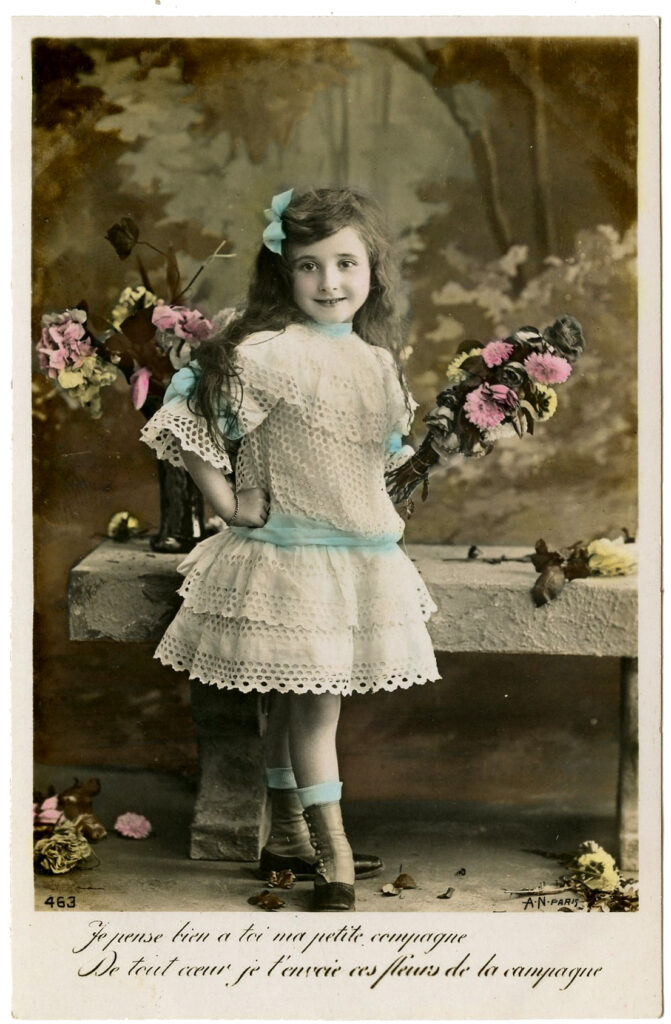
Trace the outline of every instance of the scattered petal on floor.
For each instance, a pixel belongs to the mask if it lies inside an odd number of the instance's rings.
[[[247,899],[249,904],[258,906],[263,909],[269,911],[273,911],[284,905],[284,902],[277,894],[264,890]]]
[[[382,895],[387,896],[398,896],[402,890],[397,887],[391,883],[387,883],[381,887],[380,891]]]
[[[400,873],[392,885],[398,889],[415,889],[417,886],[412,876],[406,873]]]
[[[437,898],[442,899],[450,899],[453,895],[455,891],[453,887],[448,887],[444,893],[439,894]]]
[[[289,889],[293,887],[296,877],[290,869],[286,869],[281,871],[272,871],[270,872],[266,883],[270,888],[277,887],[285,889]]]

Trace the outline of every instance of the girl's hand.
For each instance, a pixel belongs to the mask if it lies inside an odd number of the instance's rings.
[[[270,503],[270,497],[263,489],[254,487],[237,491],[238,503],[238,512],[233,525],[256,528],[264,526],[268,518]]]

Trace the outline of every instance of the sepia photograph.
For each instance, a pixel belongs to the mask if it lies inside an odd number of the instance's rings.
[[[643,1017],[659,998],[660,414],[657,26],[655,19],[409,19],[269,20],[167,19],[32,19],[15,19],[24,61],[21,180],[31,242],[14,366],[31,415],[31,441],[15,456],[32,502],[32,613],[21,639],[32,668],[31,754],[21,751],[22,798],[32,789],[32,860],[21,842],[24,913],[49,936],[78,922],[77,937],[64,939],[74,976],[103,1002],[118,976],[150,976],[134,1016],[173,1016],[152,989],[159,977],[190,993],[191,974],[262,988],[253,972],[316,985],[312,942],[331,944],[315,1017],[413,1016],[405,997],[423,984],[417,1017],[460,1015],[425,1001],[433,975],[466,984],[490,974],[534,998],[552,985],[569,1000],[559,1013],[530,1002],[538,1016],[618,1016],[594,991],[625,986],[597,956],[599,942],[630,953],[648,916],[650,988],[618,1015]],[[368,970],[376,1013],[337,1000],[338,974],[347,962],[348,980]],[[260,943],[248,965],[220,962],[211,921],[221,915],[230,941]],[[511,950],[526,928],[555,929],[546,960],[513,959]],[[249,1013],[217,1010],[214,1016],[304,1017],[300,1009],[252,1001]],[[465,948],[485,915],[497,927],[497,953]],[[510,1016],[505,1000],[479,1003],[468,1016]],[[576,924],[591,955],[561,956]],[[639,787],[639,732],[648,757]]]

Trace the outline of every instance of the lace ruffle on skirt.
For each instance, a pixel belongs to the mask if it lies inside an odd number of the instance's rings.
[[[436,607],[415,567],[397,546],[385,551],[315,546],[284,548],[235,536],[225,530],[197,546],[178,568],[186,576],[180,591],[184,603],[156,650],[156,657],[177,670],[188,669],[190,677],[212,685],[246,691],[327,692],[344,694],[396,689],[439,678],[431,642],[424,623]]]

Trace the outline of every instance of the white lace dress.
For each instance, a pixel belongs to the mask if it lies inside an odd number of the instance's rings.
[[[344,694],[394,689],[440,678],[425,621],[436,608],[418,572],[398,545],[404,526],[385,490],[384,473],[391,460],[405,460],[408,450],[390,456],[390,438],[408,432],[411,418],[389,352],[365,343],[356,335],[333,337],[304,325],[292,325],[280,334],[267,332],[251,335],[237,349],[244,398],[237,418],[242,437],[236,465],[236,487],[263,487],[270,495],[270,512],[265,537],[281,536],[279,544],[262,538],[261,531],[227,528],[197,545],[180,564],[182,605],[154,655],[166,664],[208,684],[245,691],[327,692]],[[189,410],[185,397],[177,392],[146,425],[141,435],[160,457],[182,466],[181,450],[191,451],[228,474],[229,458],[211,443],[203,420]]]

